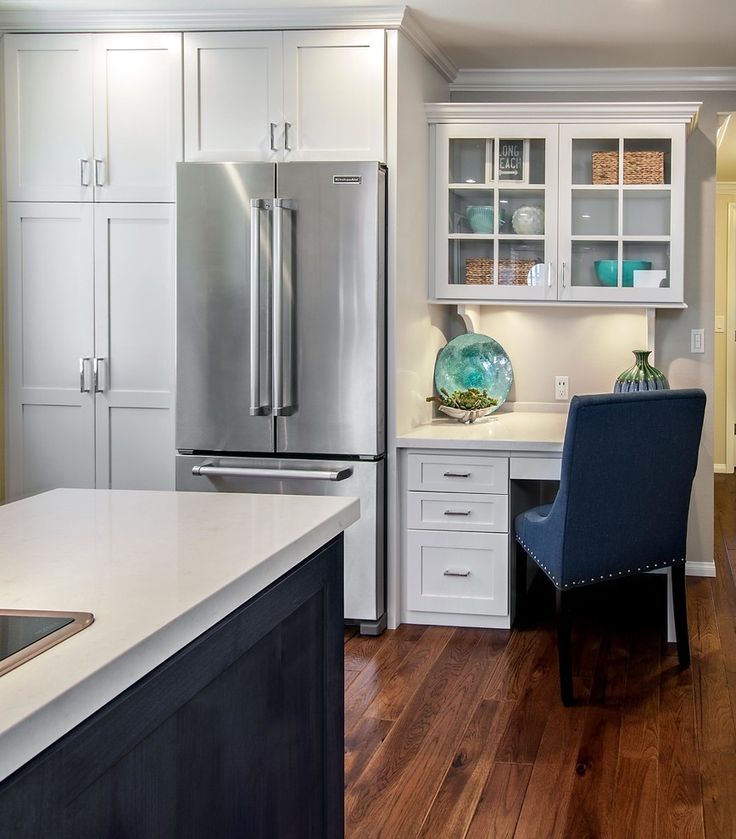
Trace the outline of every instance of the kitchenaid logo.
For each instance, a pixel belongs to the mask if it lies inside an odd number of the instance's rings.
[[[339,176],[335,175],[337,176],[333,176],[333,184],[362,184],[362,176]]]

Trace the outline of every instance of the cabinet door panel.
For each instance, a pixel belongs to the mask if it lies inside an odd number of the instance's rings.
[[[92,176],[91,163],[93,144],[92,78],[92,35],[63,34],[59,35],[5,35],[4,40],[6,150],[6,175],[7,197],[9,201],[92,201]]]
[[[7,344],[8,352],[8,499],[12,499],[57,487],[94,487],[94,399],[91,390],[91,364],[84,363],[80,381],[80,359],[92,357],[94,344],[93,323],[93,269],[92,208],[89,204],[10,204],[8,208]]]
[[[284,33],[284,118],[289,125],[285,156],[286,160],[385,160],[384,30],[344,30],[340,31],[297,31]]]
[[[145,34],[96,35],[94,43],[95,63],[95,162],[95,197],[99,201],[143,201],[162,202],[175,200],[175,163],[182,159],[181,35],[175,34]]]
[[[282,133],[282,34],[272,32],[219,32],[215,33],[188,33],[184,35],[185,157],[187,161],[265,161],[281,159],[283,146]]]
[[[95,291],[96,355],[98,362],[96,409],[97,486],[101,488],[128,488],[173,489],[174,483],[174,207],[166,204],[98,205],[95,220]]]

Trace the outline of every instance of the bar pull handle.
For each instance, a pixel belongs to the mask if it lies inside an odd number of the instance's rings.
[[[272,299],[272,414],[278,416],[291,414],[294,408],[293,389],[293,355],[294,349],[292,344],[293,322],[293,279],[291,245],[291,230],[293,203],[287,199],[273,199],[273,276]]]
[[[289,133],[292,126],[290,122],[284,122],[284,148],[287,152],[292,150],[289,139]]]
[[[277,124],[272,121],[269,125],[269,143],[271,151],[277,151],[278,147],[276,146],[275,135]]]
[[[95,185],[100,187],[105,185],[105,175],[104,160],[96,158],[94,161],[94,167]]]
[[[80,393],[89,393],[91,392],[89,384],[87,382],[87,375],[86,377],[87,366],[91,360],[90,357],[81,357],[79,360],[79,373]]]
[[[269,468],[226,466],[220,466],[208,461],[192,468],[192,476],[219,477],[234,477],[271,478],[277,480],[295,479],[312,480],[321,480],[335,482],[344,480],[352,476],[353,472],[352,467],[330,470],[275,469]]]
[[[565,288],[566,286],[566,264],[564,261],[562,262],[561,271],[562,287]]]
[[[445,516],[468,516],[472,515],[470,510],[459,511],[461,510],[445,510],[444,513]]]
[[[547,284],[548,288],[551,288],[553,284],[553,263],[548,261],[547,266]]]
[[[104,392],[104,387],[102,386],[101,365],[104,365],[105,359],[101,357],[95,357],[93,360],[93,385],[95,394]]]
[[[250,254],[250,361],[249,414],[253,416],[270,414],[270,399],[267,394],[264,400],[261,396],[261,379],[260,375],[261,361],[260,353],[261,341],[261,319],[260,315],[261,297],[261,254],[262,250],[261,237],[261,223],[263,211],[270,209],[270,202],[264,199],[251,199]]]
[[[466,569],[462,570],[456,569],[445,569],[443,573],[445,577],[446,576],[459,577],[466,577],[470,576],[470,570]]]
[[[82,186],[86,187],[90,186],[90,174],[89,159],[83,157],[80,161],[80,182]]]
[[[445,477],[469,478],[471,476],[471,472],[464,472],[447,471],[443,473]]]

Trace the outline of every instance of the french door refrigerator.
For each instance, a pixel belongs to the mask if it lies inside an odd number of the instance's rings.
[[[345,618],[366,633],[380,633],[385,626],[384,565],[385,471],[385,167],[377,163],[179,163],[177,169],[177,334],[176,485],[178,490],[197,490],[359,496],[362,518],[345,533]]]

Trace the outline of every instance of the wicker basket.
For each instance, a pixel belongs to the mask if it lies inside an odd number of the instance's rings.
[[[467,258],[465,265],[465,280],[466,284],[491,284],[493,281],[493,260],[489,258]]]
[[[658,151],[625,151],[624,156],[624,184],[664,184],[664,152]],[[592,152],[592,181],[593,185],[606,184],[618,184],[618,176],[619,153],[615,151]]]
[[[539,262],[534,259],[522,259],[518,260],[500,259],[498,263],[498,285],[527,285],[530,270]],[[493,280],[493,260],[489,258],[470,258],[466,260],[465,277],[466,284],[491,284]]]

